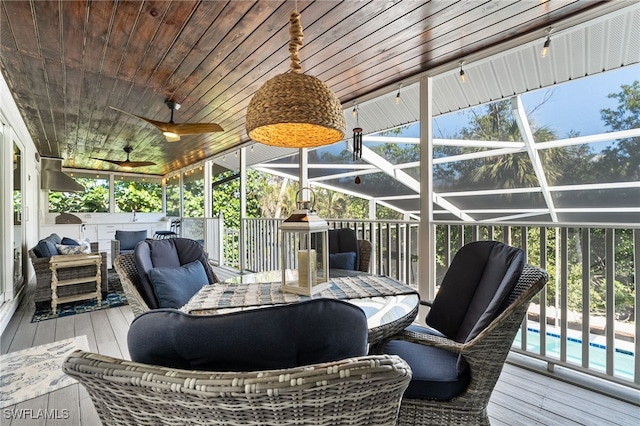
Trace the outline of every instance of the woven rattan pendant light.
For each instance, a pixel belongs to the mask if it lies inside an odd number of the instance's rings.
[[[246,120],[246,131],[251,139],[268,145],[295,148],[315,147],[334,143],[344,139],[346,125],[342,108],[339,100],[326,84],[315,77],[302,74],[298,52],[302,44],[303,35],[299,12],[293,11],[290,18],[290,32],[291,40],[289,44],[291,67],[289,72],[275,76],[269,80],[255,93],[248,106]]]

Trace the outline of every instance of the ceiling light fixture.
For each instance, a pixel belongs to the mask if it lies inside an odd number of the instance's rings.
[[[549,28],[547,31],[547,37],[542,49],[541,50],[540,55],[543,59],[544,58],[548,55],[550,44],[550,36],[552,29],[553,28]]]
[[[466,82],[466,76],[465,72],[463,68],[464,61],[460,61],[459,63],[460,65],[460,69],[459,76],[461,84]]]
[[[395,104],[398,105],[400,103],[401,99],[400,90],[402,86],[403,85],[399,85],[397,93],[395,99]]]
[[[268,145],[293,148],[315,147],[334,143],[344,139],[346,125],[340,101],[327,85],[315,77],[302,74],[298,51],[302,45],[303,33],[297,6],[290,16],[290,38],[289,48],[291,63],[289,72],[275,76],[266,82],[253,96],[247,109],[246,122],[246,131],[251,139]]]

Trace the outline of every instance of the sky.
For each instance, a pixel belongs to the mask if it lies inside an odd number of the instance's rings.
[[[630,84],[636,80],[640,80],[640,63],[615,70],[574,80],[547,88],[537,90],[522,95],[522,100],[526,110],[530,113],[550,91],[554,92],[551,98],[529,118],[536,126],[549,126],[560,138],[564,138],[572,130],[579,131],[582,136],[605,132],[609,130],[604,125],[600,116],[600,109],[609,108],[613,109],[617,107],[617,100],[607,98],[608,94],[621,92],[621,84]],[[455,112],[435,117],[435,138],[450,136],[458,132],[469,120],[464,112]],[[411,136],[417,136],[417,129],[410,129]],[[438,134],[438,128],[443,134]]]

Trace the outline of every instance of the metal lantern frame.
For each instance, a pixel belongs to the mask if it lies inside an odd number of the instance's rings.
[[[281,279],[282,291],[311,296],[329,288],[329,258],[328,223],[317,215],[313,207],[315,203],[315,195],[310,188],[302,188],[296,195],[296,199],[303,189],[309,190],[313,196],[313,201],[296,201],[297,208],[290,217],[285,220],[280,226],[280,237],[282,278]]]

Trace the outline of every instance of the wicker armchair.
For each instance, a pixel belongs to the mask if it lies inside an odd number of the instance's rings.
[[[34,298],[37,310],[51,306],[51,285],[52,273],[50,267],[50,261],[51,257],[38,257],[32,247],[28,252],[30,258],[36,274],[36,289]],[[63,269],[59,271],[59,279],[64,280],[91,276],[95,276],[95,266],[83,266],[81,267]],[[63,297],[90,292],[95,289],[95,282],[89,282],[84,284],[79,284],[72,286],[59,287],[57,291],[59,297]],[[103,296],[107,296],[108,288],[107,263],[106,252],[101,252],[101,287]],[[98,242],[91,242],[91,253],[99,253]],[[75,256],[73,255],[62,255],[65,256]]]
[[[141,281],[134,257],[133,253],[120,254],[116,259],[113,265],[120,279],[124,293],[127,298],[128,303],[132,310],[135,316],[137,316],[151,309],[138,290],[141,285]],[[211,263],[204,266],[208,267],[212,275],[218,280],[212,268]]]
[[[134,315],[138,316],[145,312],[151,310],[136,288],[140,285],[140,279],[133,253],[119,254],[116,258],[113,266],[119,277],[125,295]]]
[[[370,241],[362,239],[363,240],[358,240],[359,252],[359,257],[360,261],[359,270],[363,272],[369,272],[370,262],[372,250],[372,245]]]
[[[398,425],[435,425],[458,424],[489,425],[487,406],[492,392],[501,372],[515,336],[519,330],[531,300],[546,284],[548,277],[545,271],[526,264],[514,288],[509,294],[504,303],[505,308],[489,325],[470,341],[463,343],[438,335],[405,330],[392,338],[415,343],[429,347],[443,349],[462,356],[468,365],[470,373],[470,381],[465,391],[450,400],[423,399],[403,397],[399,416]],[[407,362],[412,365],[411,359]]]
[[[181,370],[142,364],[78,350],[71,354],[63,364],[64,372],[79,381],[87,390],[104,425],[163,424],[222,425],[226,426],[241,425],[359,425],[395,425],[401,397],[411,378],[411,371],[406,363],[398,357],[383,355],[357,357],[334,362],[278,370],[247,372],[212,372]]]

